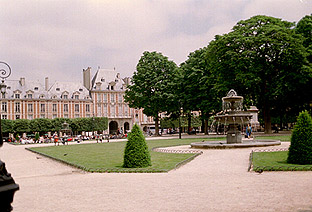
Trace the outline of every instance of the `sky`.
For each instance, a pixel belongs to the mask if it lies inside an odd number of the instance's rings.
[[[0,60],[9,64],[12,70],[10,80],[18,79],[23,77],[27,79],[44,81],[45,76],[51,81],[70,81],[82,82],[82,70],[91,67],[93,76],[99,67],[105,69],[116,69],[124,77],[131,77],[136,68],[138,62],[144,51],[155,51],[160,52],[178,65],[185,61],[190,53],[200,48],[207,46],[216,35],[220,35],[230,32],[232,28],[238,21],[247,19],[256,15],[264,15],[271,16],[292,22],[298,22],[303,16],[312,14],[312,0],[61,0],[0,0],[0,44],[1,48],[0,55]]]

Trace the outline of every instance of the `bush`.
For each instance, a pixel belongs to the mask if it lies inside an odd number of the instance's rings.
[[[124,160],[123,167],[126,168],[139,168],[146,167],[151,165],[151,159],[145,139],[142,132],[137,124],[135,124],[132,129],[128,136],[128,140],[125,148],[124,155]]]
[[[288,163],[301,164],[312,164],[312,119],[308,112],[304,111],[299,114],[297,121],[297,124],[296,124],[292,133],[291,140],[291,144],[289,148],[288,158],[287,161]]]

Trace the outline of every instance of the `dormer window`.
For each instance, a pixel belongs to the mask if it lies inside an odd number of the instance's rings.
[[[20,99],[20,94],[16,93],[15,96],[16,99]]]
[[[32,97],[33,99],[32,95],[33,94],[27,94],[27,98],[31,99]]]
[[[36,87],[33,89],[37,91],[37,90],[40,88]]]
[[[68,95],[64,94],[63,97],[63,99],[68,99]]]
[[[74,95],[74,99],[79,99],[79,95]]]
[[[56,91],[60,91],[60,88],[56,88]]]
[[[111,86],[111,90],[114,90],[114,86]]]
[[[81,88],[78,90],[81,92],[84,90]]]

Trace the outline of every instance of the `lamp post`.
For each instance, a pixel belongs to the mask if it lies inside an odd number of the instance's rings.
[[[10,173],[8,173],[5,167],[5,163],[0,160],[0,211],[12,211],[13,207],[12,209],[11,203],[13,202],[13,199],[15,191],[19,190],[19,185],[15,183],[14,179],[12,178]],[[1,85],[0,83],[1,98],[5,98],[6,90],[6,86],[3,81],[11,75],[11,70],[10,66],[6,63],[0,61],[0,71]],[[1,113],[0,115],[0,148],[3,144],[3,141],[1,125]]]

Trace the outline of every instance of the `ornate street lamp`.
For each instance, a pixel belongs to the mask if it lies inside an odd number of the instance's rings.
[[[0,211],[12,211],[13,207],[12,209],[11,203],[13,202],[13,199],[15,191],[19,190],[19,185],[15,183],[14,179],[12,178],[10,173],[8,173],[5,167],[5,163],[0,160]],[[0,77],[2,80],[0,85],[0,89],[2,96],[2,98],[5,98],[6,88],[7,87],[4,83],[4,80],[10,76],[11,74],[11,70],[10,66],[6,63],[0,61]],[[3,140],[1,126],[1,113],[0,115],[0,148],[3,144]]]

